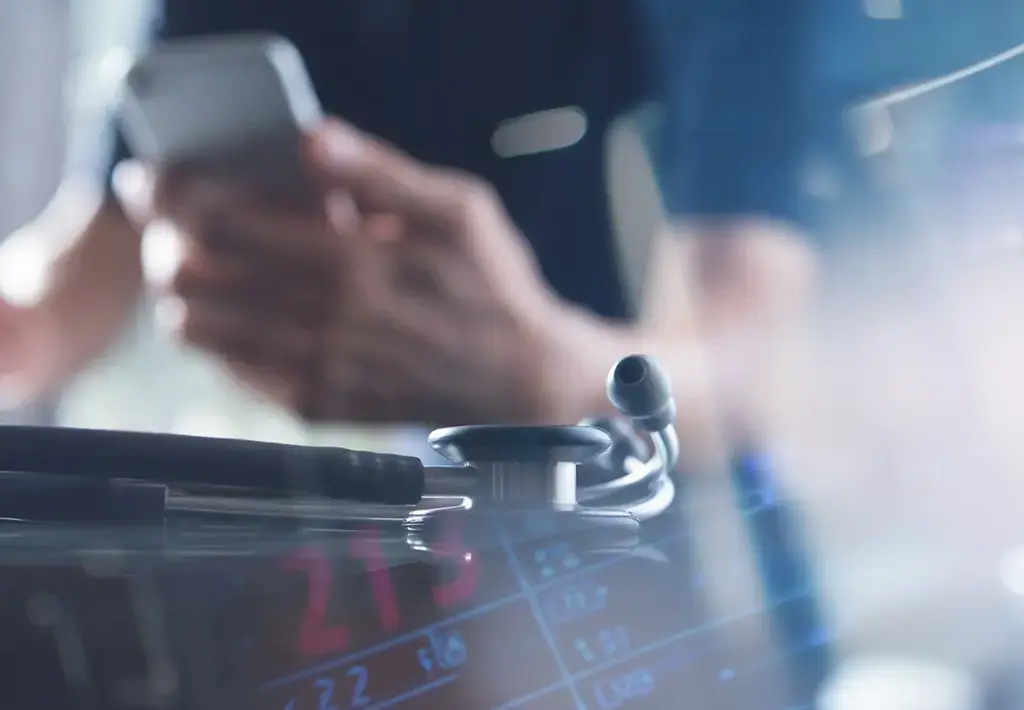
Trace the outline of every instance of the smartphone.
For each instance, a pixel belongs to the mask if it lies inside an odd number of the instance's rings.
[[[283,196],[307,196],[311,190],[303,163],[301,140],[303,133],[319,122],[323,113],[299,50],[285,38],[263,34],[213,36],[162,43],[136,61],[126,75],[122,105],[122,125],[125,139],[136,157],[162,169],[181,169]]]

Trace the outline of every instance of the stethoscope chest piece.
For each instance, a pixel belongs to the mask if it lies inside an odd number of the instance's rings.
[[[627,552],[639,543],[640,522],[627,511],[588,508],[577,503],[576,465],[591,460],[604,452],[613,444],[610,435],[596,426],[464,426],[436,430],[429,436],[429,443],[438,452],[460,466],[472,484],[467,490],[468,502],[464,505],[412,512],[405,519],[410,545],[430,550],[444,548],[456,528],[460,539],[482,547],[522,544],[528,541],[573,538],[576,547],[589,552]]]

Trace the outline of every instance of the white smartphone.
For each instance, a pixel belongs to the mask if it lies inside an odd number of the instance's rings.
[[[122,105],[122,132],[135,157],[161,168],[185,167],[199,173],[272,192],[293,195],[309,194],[309,186],[303,166],[300,138],[303,132],[323,118],[320,105],[299,50],[289,41],[274,35],[226,35],[168,42],[158,46],[133,64],[126,76]]]

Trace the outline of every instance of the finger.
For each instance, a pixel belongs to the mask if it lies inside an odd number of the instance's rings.
[[[469,221],[500,215],[500,204],[486,184],[457,174],[430,168],[339,121],[331,120],[310,137],[309,153],[315,170],[333,187],[349,191],[363,212],[380,212],[394,214],[424,225],[431,225],[450,233],[463,231]]]
[[[231,361],[246,362],[256,366],[304,369],[312,360],[317,350],[316,339],[312,331],[286,318],[267,318],[265,315],[219,303],[180,300],[172,307],[163,309],[165,325],[184,343]]]
[[[306,284],[319,290],[327,286],[331,281],[318,272],[303,269],[289,268],[290,264],[256,257],[250,254],[231,252],[209,247],[206,242],[190,236],[167,221],[159,220],[146,230],[143,236],[143,267],[147,282],[158,290],[171,291],[187,296],[215,293],[230,293],[255,287],[267,291],[283,286]]]
[[[302,280],[321,286],[331,280],[333,264],[330,256],[340,248],[338,243],[301,220],[274,215],[242,213],[198,216],[188,220],[159,218],[151,222],[143,232],[142,251],[144,273],[149,284],[159,289],[166,289],[181,271],[195,270],[199,276],[221,271],[226,278],[236,274],[259,274],[275,280],[285,279]]]
[[[142,256],[143,272],[147,283],[156,291],[190,297],[221,293],[228,294],[246,288],[266,274],[261,273],[258,263],[234,255],[230,257],[211,249],[182,231],[169,221],[160,219],[151,224],[142,235]]]
[[[244,200],[239,200],[230,205],[224,204],[220,210],[206,212],[194,237],[205,248],[225,254],[246,256],[272,266],[276,269],[307,270],[314,275],[332,270],[338,256],[345,252],[346,234],[329,224],[326,215],[299,214],[267,209],[262,205]]]
[[[251,312],[253,321],[283,319],[299,327],[319,328],[337,312],[339,305],[339,275],[328,269],[319,270],[296,268],[278,261],[255,258],[242,254],[228,254],[209,249],[184,235],[165,220],[158,220],[143,234],[143,264],[146,281],[157,294],[176,297],[176,301],[183,303],[207,303],[241,312]]]
[[[114,182],[115,191],[129,217],[137,226],[146,227],[158,219],[171,221],[179,232],[211,249],[238,252],[260,253],[303,265],[321,264],[332,234],[352,232],[358,227],[357,213],[351,197],[341,191],[333,191],[321,209],[302,212],[285,209],[254,194],[197,175],[184,169],[155,171],[138,161],[125,161],[115,169]]]
[[[221,260],[211,259],[205,262],[187,262],[169,284],[168,293],[189,302],[205,302],[254,313],[254,319],[268,319],[283,318],[298,326],[316,327],[325,322],[336,308],[335,293],[328,283],[316,283],[304,278],[266,272],[263,268],[235,260]]]
[[[141,260],[143,275],[146,283],[157,292],[166,291],[185,258],[190,243],[186,235],[171,223],[165,220],[153,221],[142,233],[141,242]]]
[[[294,270],[237,255],[226,255],[207,249],[183,236],[167,222],[158,221],[143,234],[143,268],[147,283],[159,294],[176,296],[184,301],[206,301],[227,304],[235,308],[252,310],[264,316],[282,316],[301,324],[315,324],[324,321],[334,309],[336,298],[333,278],[300,270]]]
[[[375,243],[379,244],[396,243],[403,241],[410,232],[409,226],[404,219],[392,214],[378,213],[366,216],[362,221],[358,229],[351,232],[358,235],[360,242],[370,244]]]
[[[194,237],[217,237],[219,231],[216,227],[228,215],[249,210],[267,210],[260,197],[244,188],[206,175],[186,167],[156,170],[142,164],[130,161],[120,166],[121,184],[126,200],[134,202],[133,212],[171,221]]]
[[[196,174],[184,168],[157,170],[141,161],[126,160],[116,165],[112,175],[112,188],[127,215],[137,224],[145,224],[158,216],[174,216],[179,206],[206,199],[211,190],[218,189],[225,192],[227,187],[217,187],[212,183],[208,184]]]
[[[112,175],[112,188],[129,220],[137,227],[143,227],[155,217],[155,175],[144,164],[133,160],[120,162],[115,168]]]

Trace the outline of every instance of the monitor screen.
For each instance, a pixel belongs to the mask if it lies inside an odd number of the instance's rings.
[[[590,550],[586,534],[537,537],[475,549],[453,516],[446,544],[426,551],[412,549],[388,522],[362,520],[340,533],[226,528],[193,523],[160,531],[55,531],[11,526],[0,572],[4,706],[9,710],[36,708],[245,708],[249,710],[316,710],[446,708],[488,709],[733,708],[788,710],[812,707],[815,685],[822,675],[827,642],[800,560],[786,558],[784,504],[765,495],[698,502],[684,491],[677,509],[643,525],[641,543],[628,552]],[[707,534],[716,524],[712,518],[737,522],[745,541],[726,555]]]

